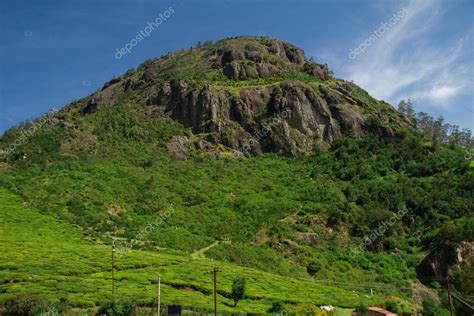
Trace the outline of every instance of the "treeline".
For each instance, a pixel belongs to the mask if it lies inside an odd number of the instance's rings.
[[[465,148],[474,148],[474,140],[472,136],[471,130],[447,123],[441,115],[436,119],[424,112],[415,112],[413,105],[410,99],[406,100],[401,100],[398,106],[398,111],[404,115],[415,123],[415,128],[423,135],[427,138],[432,140],[434,145],[445,144],[458,144]]]

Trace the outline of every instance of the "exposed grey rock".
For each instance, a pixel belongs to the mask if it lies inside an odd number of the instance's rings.
[[[356,136],[363,136],[363,127],[365,123],[365,118],[362,113],[360,113],[356,106],[348,104],[343,105],[335,105],[335,117],[339,123],[343,132],[346,132],[351,135]]]
[[[259,89],[242,89],[237,97],[226,91],[212,89],[212,85],[204,84],[199,89],[185,80],[164,83],[159,91],[149,99],[148,103],[155,105],[166,105],[165,113],[185,126],[191,128],[193,133],[207,135],[207,141],[216,144],[222,144],[233,150],[242,151],[253,153],[270,152],[293,155],[312,150],[318,144],[329,144],[344,135],[361,136],[367,132],[373,132],[382,137],[394,137],[394,131],[388,126],[375,126],[367,121],[359,105],[349,103],[354,101],[353,99],[327,87],[320,87],[321,95],[311,86],[300,81],[288,80],[274,86],[270,86]]]
[[[316,78],[322,80],[327,80],[330,78],[329,71],[325,66],[317,64],[309,64],[307,67],[307,72]]]
[[[93,94],[89,97],[86,105],[79,110],[82,115],[86,115],[91,114],[103,107],[110,106],[116,103],[124,94],[125,90],[124,88],[128,81],[124,81],[120,79],[113,79],[106,84],[102,90],[97,92]]]
[[[368,104],[366,98],[360,96],[360,90],[355,84],[332,78],[326,65],[321,65],[305,59],[304,52],[291,44],[267,38],[225,41],[221,46],[201,50],[202,54],[196,54],[197,60],[195,66],[218,69],[229,80],[240,80],[248,82],[233,82],[226,88],[224,79],[214,85],[213,81],[174,79],[160,76],[162,71],[180,67],[182,60],[189,52],[172,53],[147,63],[140,68],[139,75],[125,76],[109,81],[101,91],[95,93],[84,102],[80,103],[79,113],[87,115],[118,102],[131,89],[141,89],[133,101],[144,108],[143,114],[153,118],[167,116],[188,128],[195,134],[200,134],[209,144],[226,146],[229,151],[245,153],[273,152],[283,154],[294,155],[312,150],[317,146],[328,146],[337,139],[345,135],[360,137],[368,132],[390,140],[397,138],[397,126],[405,127],[411,124],[401,117],[387,104],[385,109],[379,110]],[[297,78],[305,72],[318,79],[309,84],[299,80],[285,80],[281,78]]]
[[[94,98],[91,98],[88,102],[86,106],[80,110],[80,113],[83,115],[85,115],[93,113],[97,111],[98,107],[98,105]]]
[[[297,248],[298,248],[298,244],[296,242],[289,239],[285,239],[287,240],[284,240],[284,242],[289,248],[293,250]]]
[[[222,65],[226,65],[226,64],[237,60],[241,60],[244,59],[244,52],[242,51],[230,48],[227,48],[220,53],[222,54],[221,63]]]
[[[186,136],[174,136],[167,144],[167,150],[170,157],[176,160],[182,161],[186,161],[188,157],[191,144],[189,140]]]
[[[454,249],[448,248],[438,249],[429,253],[421,262],[416,269],[418,275],[422,277],[423,280],[427,280],[429,284],[431,280],[446,280],[447,276],[451,274],[452,267],[457,265],[461,268],[466,265],[474,264],[474,242],[463,242]]]

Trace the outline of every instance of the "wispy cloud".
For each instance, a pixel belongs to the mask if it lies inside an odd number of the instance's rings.
[[[468,38],[465,34],[453,42],[443,42],[435,29],[444,13],[440,2],[435,0],[415,1],[411,0],[401,7],[406,9],[406,14],[399,22],[389,29],[385,36],[379,39],[362,54],[350,62],[346,70],[346,76],[354,81],[369,91],[377,98],[386,100],[392,103],[396,103],[402,98],[409,97],[413,99],[428,100],[431,104],[447,107],[460,94],[472,89],[472,82],[469,77],[468,65],[463,63],[464,57],[471,52],[466,52],[470,45],[464,45]]]

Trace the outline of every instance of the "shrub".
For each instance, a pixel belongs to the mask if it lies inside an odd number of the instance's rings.
[[[386,309],[394,313],[400,314],[403,313],[403,310],[401,306],[399,301],[393,300],[387,300],[386,303]]]
[[[99,308],[99,314],[104,314],[112,316],[127,316],[132,315],[137,305],[133,302],[127,301],[109,301],[104,305]]]
[[[6,311],[6,315],[17,316],[25,316],[34,315],[48,311],[49,302],[44,298],[27,293],[18,293],[7,298],[4,302],[4,307]]]
[[[320,316],[324,316],[324,312],[321,309],[314,305],[310,304],[300,304],[302,305],[297,305],[295,308],[295,313],[298,315],[309,315]]]
[[[306,269],[309,275],[313,276],[315,275],[321,270],[322,266],[321,262],[317,261],[313,261],[309,263]]]
[[[268,310],[269,313],[280,313],[285,310],[283,309],[285,308],[283,303],[279,301],[275,301],[277,302],[273,302],[271,307]]]
[[[431,298],[428,298],[423,301],[423,314],[427,316],[449,316],[450,312],[446,309],[445,309],[438,305],[438,304],[435,300]]]
[[[359,305],[359,314],[362,316],[367,316],[368,314],[368,308],[364,303],[361,303],[360,307]]]
[[[234,301],[234,307],[237,306],[238,301],[244,298],[246,286],[246,279],[243,277],[238,277],[233,281],[231,294],[232,298]]]

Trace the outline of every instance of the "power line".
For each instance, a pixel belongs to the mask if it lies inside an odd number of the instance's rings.
[[[468,302],[463,299],[463,297],[456,293],[452,292],[451,291],[451,295],[456,299],[472,310],[474,310],[474,307],[469,304]]]
[[[214,298],[214,315],[217,316],[217,273],[221,271],[219,267],[215,265],[214,264],[212,272],[213,274],[213,280]]]
[[[410,290],[413,288],[405,287],[398,287],[389,285],[385,285],[374,283],[356,283],[358,284],[347,282],[333,281],[313,280],[315,279],[311,280],[315,283],[319,283],[326,286],[335,285],[345,285],[354,287],[365,288],[378,288],[394,290]]]
[[[160,307],[161,309],[161,275],[158,275],[158,285],[157,302],[157,315],[160,316],[161,312]]]

